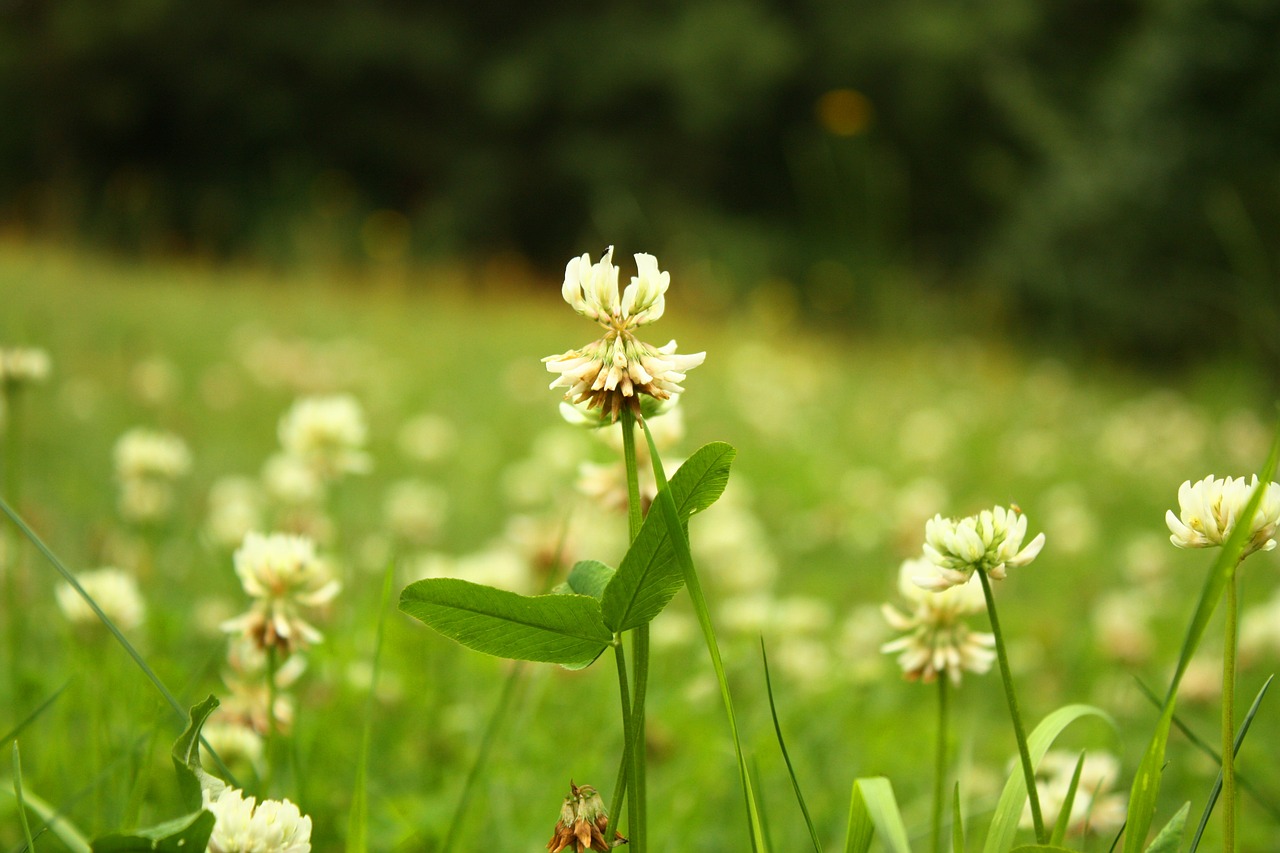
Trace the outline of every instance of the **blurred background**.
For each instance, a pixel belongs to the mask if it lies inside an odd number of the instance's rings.
[[[302,265],[406,265],[499,258],[554,279],[568,257],[616,243],[620,254],[651,250],[670,268],[710,263],[723,273],[725,303],[766,286],[824,322],[892,327],[911,304],[941,294],[999,330],[1165,365],[1215,352],[1273,366],[1280,357],[1280,62],[1280,4],[1271,0],[919,0],[884,2],[697,0],[635,4],[439,0],[435,2],[86,0],[3,0],[0,29],[0,225],[10,239],[68,240],[127,253]]]

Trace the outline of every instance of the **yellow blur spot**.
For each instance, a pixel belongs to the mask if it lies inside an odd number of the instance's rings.
[[[849,88],[828,90],[817,101],[815,109],[819,122],[829,133],[839,136],[855,136],[865,131],[871,122],[873,111],[871,103],[867,97],[857,90]]]
[[[360,240],[366,254],[373,260],[379,262],[391,262],[403,260],[408,252],[411,235],[411,225],[406,215],[394,210],[382,209],[371,212],[364,220],[360,229]]]

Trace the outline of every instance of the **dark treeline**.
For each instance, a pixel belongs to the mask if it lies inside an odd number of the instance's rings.
[[[790,276],[817,301],[844,279],[812,273],[824,258],[857,270],[906,265],[960,286],[1002,290],[1029,318],[1052,317],[1059,331],[1160,354],[1203,343],[1206,327],[1279,348],[1280,328],[1280,2],[1273,0],[688,0],[636,4],[490,0],[185,0],[0,0],[0,217],[26,227],[74,233],[129,249],[175,247],[211,254],[519,252],[549,266],[607,240],[627,249],[698,251],[715,244],[753,268]]]

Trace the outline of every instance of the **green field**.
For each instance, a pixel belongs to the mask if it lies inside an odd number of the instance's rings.
[[[294,800],[312,819],[315,851],[345,851],[363,727],[369,720],[368,849],[437,850],[512,666],[460,647],[394,610],[399,589],[430,571],[493,578],[530,594],[557,582],[578,558],[616,563],[626,549],[626,517],[576,493],[582,461],[617,464],[618,454],[560,416],[541,357],[585,344],[593,329],[561,301],[558,281],[537,281],[513,266],[304,274],[128,262],[36,246],[0,245],[0,345],[38,345],[51,355],[52,377],[24,395],[20,513],[73,572],[115,565],[137,576],[147,617],[128,637],[184,706],[225,693],[226,640],[217,623],[247,608],[227,545],[208,532],[209,488],[226,476],[256,478],[279,447],[278,421],[299,397],[342,392],[355,396],[368,418],[371,471],[342,479],[325,504],[328,555],[344,589],[316,624],[324,634],[290,692],[296,703],[293,731],[278,738],[269,794]],[[1069,730],[1063,745],[1117,753],[1125,791],[1157,718],[1134,677],[1163,693],[1213,553],[1174,549],[1163,519],[1184,480],[1255,472],[1268,454],[1275,412],[1263,376],[1247,365],[1217,362],[1161,377],[970,333],[961,313],[856,333],[808,327],[780,289],[728,306],[710,275],[674,273],[667,313],[649,339],[708,354],[684,385],[684,436],[666,452],[669,463],[714,440],[739,450],[726,497],[689,526],[776,851],[810,847],[773,731],[758,644],[763,635],[786,743],[826,849],[842,849],[850,788],[855,777],[889,776],[917,849],[927,849],[932,790],[934,690],[906,680],[878,646],[893,636],[878,607],[897,600],[897,566],[920,552],[926,519],[1016,503],[1047,541],[1042,555],[996,588],[1023,710],[1032,723],[1067,702],[1092,702],[1114,715],[1115,728],[1089,721]],[[56,572],[34,549],[9,540],[7,559],[24,573],[21,642],[6,645],[5,668],[27,676],[0,680],[0,733],[66,687],[19,737],[24,789],[61,809],[89,838],[181,815],[168,749],[184,724],[106,631],[69,625],[55,602]],[[543,850],[571,779],[611,793],[620,755],[617,679],[611,660],[575,673],[547,664],[520,664],[454,849]],[[733,750],[709,661],[684,594],[656,619],[648,712],[650,840],[655,851],[749,850]],[[966,805],[971,850],[977,848],[1016,749],[997,672],[968,677],[953,696],[954,768]],[[139,527],[121,519],[111,453],[119,436],[140,425],[173,432],[191,449],[192,466],[164,523]],[[1274,551],[1244,564],[1240,704],[1244,709],[1280,659]],[[1241,752],[1238,769],[1269,806],[1241,797],[1241,850],[1280,849],[1280,771],[1271,760],[1280,720],[1269,698]],[[1188,800],[1196,822],[1218,767],[1175,732],[1156,825]],[[1219,612],[1179,706],[1180,717],[1209,743],[1218,743]],[[366,706],[384,570],[394,561],[395,583],[375,701]],[[6,751],[0,778],[0,850],[22,849]],[[414,491],[431,497],[420,523],[388,517],[388,497]],[[1073,840],[1076,849],[1108,850],[1111,835]],[[1200,849],[1216,849],[1216,819]],[[35,847],[64,849],[50,832]]]

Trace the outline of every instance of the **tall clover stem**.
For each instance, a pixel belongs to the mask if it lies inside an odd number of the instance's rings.
[[[932,850],[936,853],[942,853],[942,835],[943,813],[945,802],[945,779],[947,767],[948,739],[948,691],[947,676],[945,671],[938,676],[938,705],[937,746],[932,823]]]
[[[631,698],[623,643],[619,634],[615,634],[612,644],[614,651],[618,679],[623,733],[623,752],[620,763],[618,776],[609,812],[609,824],[605,832],[606,839],[612,839],[624,796],[628,807],[628,831],[635,837],[639,814],[634,782],[635,764],[633,757],[634,731]]]
[[[278,725],[276,717],[276,705],[278,696],[277,675],[280,663],[278,647],[273,643],[267,647],[266,671],[267,721],[267,737],[263,752],[266,758],[265,767],[265,776],[262,781],[263,797],[270,798],[272,782],[275,774],[276,755],[278,752]]]
[[[1037,842],[1045,845],[1048,840],[1044,823],[1024,726],[1021,718],[1015,693],[1005,643],[999,622],[989,577],[979,568],[977,572],[982,586],[993,635],[995,639],[997,656],[1017,742]]]
[[[1223,843],[1222,848],[1225,853],[1234,853],[1236,846],[1236,817],[1237,813],[1235,765],[1235,690],[1237,659],[1238,627],[1238,564],[1228,569],[1226,581],[1226,612],[1224,640],[1222,702],[1222,732],[1223,748],[1222,755]]]
[[[634,688],[632,694],[631,717],[631,732],[626,742],[634,772],[630,787],[634,809],[629,810],[631,839],[631,849],[637,853],[647,853],[647,797],[645,731],[645,707],[649,666],[650,633],[648,623],[634,629],[632,635]],[[621,424],[624,462],[628,491],[628,519],[629,541],[634,542],[643,524],[643,510],[640,493],[635,436],[636,417],[630,409],[624,407]],[[626,673],[619,671],[620,679]]]

